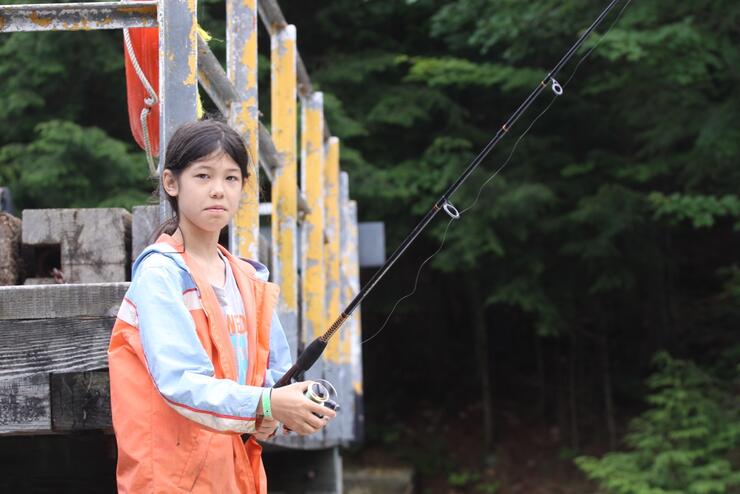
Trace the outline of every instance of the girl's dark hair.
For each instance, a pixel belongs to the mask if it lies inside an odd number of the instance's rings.
[[[183,124],[174,132],[167,146],[166,153],[166,159],[163,170],[170,170],[177,178],[194,162],[218,153],[224,153],[234,160],[241,172],[243,181],[248,178],[251,160],[247,147],[239,134],[225,123],[215,120],[208,119]],[[169,195],[163,191],[173,211],[173,217],[167,220],[158,227],[153,236],[152,241],[156,240],[162,233],[173,234],[179,226],[179,214],[177,198]],[[162,189],[162,175],[159,180]]]

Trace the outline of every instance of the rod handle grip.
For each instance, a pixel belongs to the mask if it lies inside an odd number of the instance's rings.
[[[295,363],[282,377],[273,387],[277,388],[285,386],[291,383],[295,376],[310,369],[322,354],[327,345],[328,344],[317,338],[308,345],[298,357]]]

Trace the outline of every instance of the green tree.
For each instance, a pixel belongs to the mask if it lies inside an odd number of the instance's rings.
[[[0,178],[13,185],[18,203],[37,208],[74,207],[131,207],[149,202],[150,196],[146,191],[148,171],[140,153],[131,153],[127,145],[108,136],[99,127],[84,128],[67,121],[51,120],[37,125],[36,138],[28,144],[8,144],[0,148]]]
[[[154,183],[148,179],[148,170],[143,153],[139,151],[130,135],[127,116],[122,37],[118,31],[92,31],[88,32],[14,33],[0,35],[0,184],[11,187],[17,208],[86,207],[131,206],[148,202]]]
[[[737,492],[733,488],[740,487],[740,469],[731,462],[729,454],[740,447],[740,409],[736,395],[731,392],[726,383],[713,378],[690,362],[671,358],[667,353],[657,353],[654,362],[659,367],[647,382],[650,393],[646,399],[651,407],[631,422],[626,441],[630,451],[609,453],[600,458],[584,456],[576,459],[578,466],[608,492],[616,494],[702,494]]]

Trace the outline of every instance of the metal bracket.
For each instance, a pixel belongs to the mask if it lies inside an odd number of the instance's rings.
[[[446,200],[442,208],[445,212],[451,219],[456,220],[460,218],[460,214],[456,207]]]
[[[551,77],[551,84],[552,84],[551,88],[555,95],[559,96],[563,94],[563,89],[559,82],[555,79]]]

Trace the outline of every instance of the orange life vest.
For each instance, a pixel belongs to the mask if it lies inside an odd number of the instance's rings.
[[[118,445],[117,483],[119,493],[171,493],[175,492],[267,494],[267,484],[261,457],[261,446],[252,438],[244,444],[238,433],[216,432],[190,420],[165,401],[149,373],[140,337],[137,317],[132,303],[124,301],[121,308],[130,314],[118,318],[113,328],[109,350],[110,383],[113,423]],[[271,320],[279,290],[277,285],[256,279],[253,266],[230,255],[227,250],[219,247],[230,264],[243,299],[247,322],[249,362],[247,376],[247,385],[262,386],[268,362]],[[199,340],[213,363],[216,378],[237,380],[234,355],[222,311],[207,278],[188,257],[187,253],[181,253],[199,295],[199,306],[190,310]],[[166,234],[158,239],[183,252],[183,247]]]

